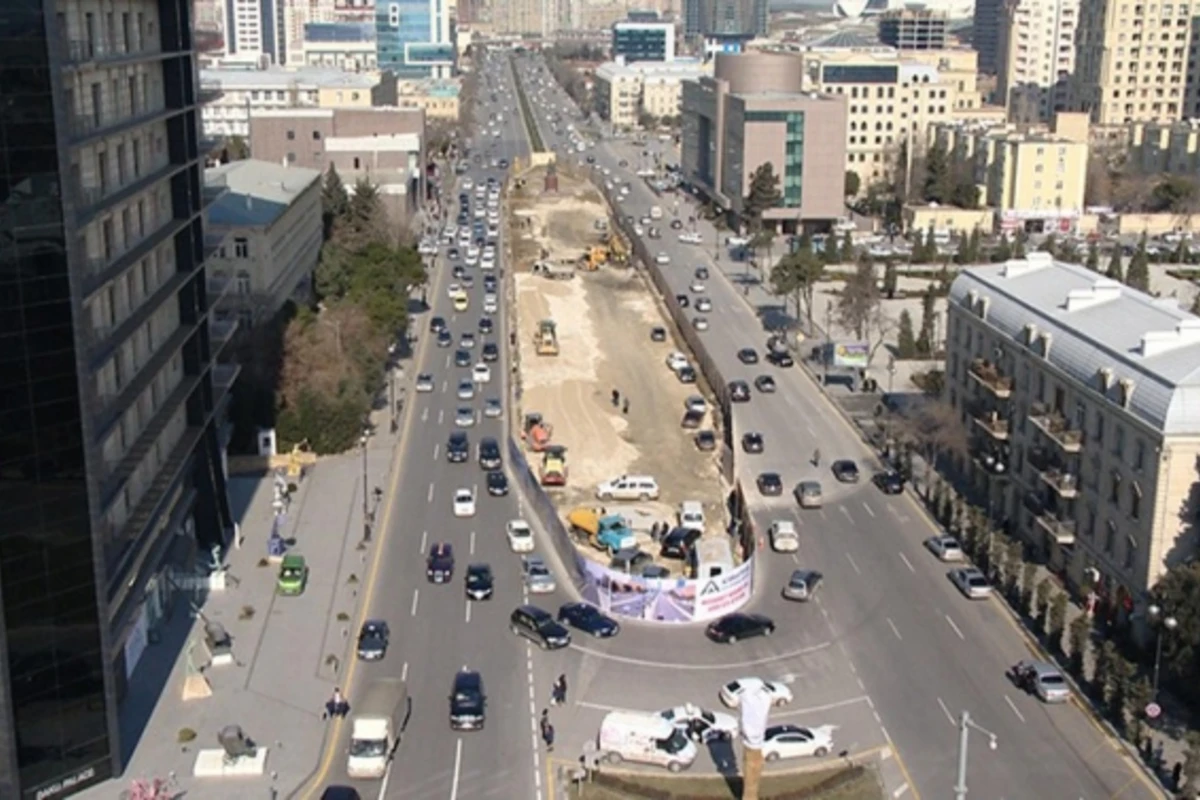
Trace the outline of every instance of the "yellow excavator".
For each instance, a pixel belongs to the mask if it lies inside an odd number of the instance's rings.
[[[557,356],[559,353],[559,348],[556,331],[556,325],[553,320],[546,319],[539,322],[537,331],[534,338],[537,355]]]
[[[617,264],[623,264],[627,263],[628,255],[628,250],[620,236],[614,232],[609,236],[607,244],[611,261]]]

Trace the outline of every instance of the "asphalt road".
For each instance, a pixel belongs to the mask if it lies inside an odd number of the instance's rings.
[[[991,751],[986,734],[972,732],[968,772],[970,795],[988,798],[1146,798],[1162,796],[1149,780],[1076,703],[1049,707],[1015,689],[1005,677],[1005,667],[1030,654],[1021,634],[997,600],[968,602],[945,578],[948,567],[933,559],[921,543],[936,532],[909,496],[885,496],[866,481],[874,459],[850,427],[801,370],[741,365],[735,353],[742,347],[764,348],[764,309],[751,307],[742,291],[743,265],[713,257],[717,232],[703,220],[697,223],[704,245],[679,244],[670,228],[675,198],[658,197],[619,160],[631,160],[626,146],[600,143],[585,153],[566,155],[566,144],[544,117],[538,122],[546,145],[573,159],[594,155],[599,181],[621,178],[632,186],[619,212],[642,218],[653,204],[663,207],[662,239],[647,242],[651,252],[669,255],[668,280],[675,292],[687,293],[697,265],[711,270],[704,293],[712,299],[711,327],[700,335],[726,380],[772,373],[779,391],[734,406],[735,440],[751,429],[766,436],[766,453],[736,459],[760,531],[773,519],[793,519],[801,529],[802,543],[798,556],[767,553],[760,561],[753,607],[773,616],[781,628],[770,644],[742,643],[743,665],[725,668],[730,656],[698,641],[698,629],[644,632],[631,625],[609,647],[608,661],[632,668],[657,660],[662,705],[678,694],[700,690],[681,666],[664,682],[667,659],[718,675],[735,669],[794,679],[793,690],[805,724],[840,723],[839,746],[855,749],[873,746],[872,729],[901,756],[902,778],[888,783],[895,796],[948,797],[956,779],[957,717],[964,711],[997,739]],[[780,472],[788,491],[801,478],[818,478],[825,489],[825,508],[800,512],[789,498],[760,498],[753,487],[753,477],[767,470]],[[797,565],[820,570],[826,578],[817,604],[787,604],[777,592]],[[828,463],[837,458],[855,458],[865,474],[861,485],[838,485],[828,472]],[[538,108],[569,108],[570,99],[550,80]],[[818,446],[824,457],[819,469],[807,461]],[[690,211],[686,198],[679,212],[685,222]],[[523,81],[535,70],[525,62]]]
[[[532,668],[539,656],[508,631],[508,614],[525,600],[518,556],[508,551],[504,523],[521,515],[515,491],[502,498],[489,497],[473,450],[483,436],[496,437],[505,453],[506,421],[482,417],[484,398],[497,397],[507,403],[507,326],[503,313],[495,315],[496,333],[480,338],[473,351],[477,360],[483,341],[499,342],[503,360],[492,364],[492,380],[469,403],[456,399],[456,384],[471,371],[453,366],[451,357],[461,332],[477,331],[483,297],[482,270],[472,267],[475,280],[469,311],[455,314],[445,288],[453,281],[444,246],[431,277],[429,300],[433,310],[416,316],[412,329],[421,338],[410,374],[431,373],[436,381],[433,393],[406,392],[411,409],[403,439],[397,492],[381,519],[389,528],[377,534],[380,564],[373,585],[367,585],[367,617],[388,620],[392,643],[384,661],[358,664],[349,688],[351,708],[374,677],[405,678],[413,705],[410,722],[385,781],[351,781],[343,774],[350,724],[343,724],[327,758],[329,769],[318,776],[318,790],[329,785],[353,785],[363,797],[414,800],[542,798],[541,775],[535,747],[532,693],[547,697],[550,677],[531,689]],[[483,182],[492,174],[503,181],[501,170],[488,168],[489,157],[512,159],[529,151],[520,119],[503,100],[489,110],[486,90],[480,96],[484,120],[491,109],[506,111],[499,138],[484,137],[478,120],[470,133],[479,152],[493,151],[464,176]],[[488,698],[486,726],[481,732],[458,733],[448,727],[448,698],[454,673],[465,668],[481,671]],[[455,465],[446,460],[446,446],[458,407],[473,406],[478,421],[467,430],[473,447],[469,462]],[[495,597],[488,602],[467,601],[462,582],[468,563],[491,563],[496,579]],[[444,586],[426,582],[425,557],[434,542],[451,543],[456,555],[454,579]],[[471,518],[455,518],[452,507],[453,492],[463,486],[477,492],[477,514]],[[446,318],[456,341],[454,348],[436,348],[427,325],[434,314]],[[511,84],[505,61],[489,72],[498,84]],[[457,211],[457,188],[443,198],[453,215]],[[554,609],[561,600],[552,596],[542,605]],[[554,672],[551,663],[537,674]]]

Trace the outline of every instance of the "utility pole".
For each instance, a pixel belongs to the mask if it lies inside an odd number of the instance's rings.
[[[954,788],[955,800],[967,800],[968,788],[966,783],[969,739],[969,731],[973,728],[989,737],[989,747],[994,751],[997,747],[997,738],[994,734],[975,723],[966,710],[961,713],[958,725],[959,731],[957,781]]]

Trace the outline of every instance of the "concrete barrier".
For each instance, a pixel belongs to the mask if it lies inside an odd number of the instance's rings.
[[[519,491],[529,501],[529,509],[547,536],[562,569],[568,572],[564,576],[575,588],[577,594],[582,595],[585,581],[577,560],[578,553],[556,507],[542,487],[535,471],[528,461],[520,442],[510,436],[507,440],[512,477],[520,483]]]

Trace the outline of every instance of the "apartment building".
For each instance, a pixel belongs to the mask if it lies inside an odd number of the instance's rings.
[[[971,33],[971,44],[978,54],[978,68],[981,73],[992,75],[998,72],[1000,42],[999,38],[1000,22],[1003,9],[1007,0],[975,0],[975,10]]]
[[[686,181],[721,207],[740,213],[754,171],[764,163],[771,163],[780,180],[781,204],[764,212],[764,218],[785,232],[826,225],[844,214],[845,129],[847,122],[847,102],[845,96],[816,94],[802,90],[801,59],[794,56],[761,52],[717,55],[713,76],[689,79],[683,83],[682,115],[681,170]]]
[[[614,24],[612,28],[612,55],[614,59],[621,58],[630,63],[641,61],[674,62],[676,50],[675,24],[660,22],[638,22],[626,20]]]
[[[311,298],[312,275],[316,266],[323,236],[321,173],[317,170],[256,160],[241,160],[205,170],[205,186],[223,191],[221,196],[208,210],[208,224],[224,241],[206,264],[212,281],[233,283],[213,312],[220,318],[236,317],[241,325],[250,326],[274,316],[290,299],[303,303]]]
[[[988,492],[993,517],[1007,520],[1016,533],[1038,550],[1072,586],[1136,608],[1168,568],[1191,559],[1196,553],[1194,491],[1200,447],[1200,371],[1200,320],[1168,299],[1151,297],[1074,264],[1055,262],[1048,254],[1034,253],[1024,260],[963,270],[952,285],[949,302],[946,396],[969,428],[975,477]]]
[[[910,141],[917,152],[927,147],[931,125],[952,121],[1002,121],[1006,115],[1002,108],[984,106],[977,85],[977,55],[973,50],[901,51],[886,47],[862,48],[816,47],[807,48],[802,54],[805,90],[845,96],[848,104],[846,170],[857,173],[864,187],[887,176],[894,167],[902,143]]]
[[[1052,126],[1041,126],[1023,131],[1013,124],[961,123],[940,123],[934,127],[934,137],[945,148],[953,162],[969,165],[979,189],[979,202],[995,210],[1000,229],[1011,234],[1020,228],[1030,233],[1073,231],[1083,214],[1089,152],[1089,128],[1087,114],[1059,112]]]
[[[521,36],[542,36],[553,32],[553,13],[556,7],[545,0],[513,0],[494,6],[492,23],[497,33]],[[621,14],[623,17],[623,4]]]
[[[122,771],[132,697],[141,710],[160,690],[146,664],[172,662],[179,654],[158,637],[167,617],[188,612],[176,600],[179,587],[198,574],[195,567],[228,544],[234,525],[226,493],[221,425],[237,368],[217,361],[234,328],[210,320],[215,287],[207,282],[204,259],[214,245],[204,227],[205,206],[214,198],[202,185],[198,91],[189,4],[128,0],[117,7],[79,0],[34,1],[4,6],[4,26],[10,37],[0,56],[5,82],[0,254],[6,286],[0,342],[0,429],[0,524],[5,534],[0,556],[0,691],[4,735],[0,737],[0,797],[24,800],[63,797],[101,782]]]
[[[402,108],[420,109],[424,111],[426,120],[449,122],[456,122],[459,118],[461,85],[458,81],[444,80],[426,80],[422,81],[399,81],[396,105]]]
[[[1130,124],[1126,126],[1123,148],[1127,164],[1147,175],[1162,173],[1194,174],[1200,171],[1200,120],[1189,119],[1170,123],[1147,122]]]
[[[302,108],[254,111],[250,117],[250,151],[259,160],[324,171],[334,165],[347,185],[352,187],[361,177],[376,185],[392,218],[401,224],[421,206],[426,195],[425,116],[423,110],[394,107],[365,108]]]
[[[283,32],[285,0],[225,0],[223,26],[225,44],[223,60],[229,63],[257,66],[281,65],[287,62],[285,39]]]
[[[305,44],[313,33],[309,26],[316,26],[316,41],[327,45],[335,43],[338,36],[348,33],[350,43],[359,43],[360,39],[356,29],[363,24],[371,28],[372,44],[374,40],[374,24],[375,4],[373,0],[289,0],[283,3],[283,22],[282,33],[285,44],[285,57],[281,64],[290,67],[302,66],[311,62],[307,61]],[[321,40],[322,34],[330,37]]]
[[[905,8],[886,12],[879,17],[879,39],[882,44],[901,50],[947,50],[949,23],[946,12],[922,8]]]
[[[1104,125],[1151,121],[1168,122],[1195,114],[1200,116],[1200,98],[1193,97],[1200,89],[1197,85],[1192,36],[1194,8],[1185,3],[1147,3],[1136,0],[1080,0],[1080,20],[1076,35],[1077,51],[1071,94],[1074,108],[1090,113],[1093,124]]]
[[[377,68],[377,46],[374,22],[344,21],[340,22],[312,22],[304,25],[300,37],[288,50],[292,57],[288,66],[295,67],[314,67],[358,73],[374,72]]]
[[[398,101],[398,87],[396,77],[388,73],[355,74],[328,67],[312,67],[292,70],[277,68],[262,70],[209,69],[201,71],[201,85],[219,95],[203,109],[203,122],[205,134],[216,137],[249,136],[249,120],[254,111],[293,108],[358,108],[380,105],[395,106]]]
[[[1010,120],[1019,124],[1027,125],[1050,121],[1056,112],[1070,109],[1070,79],[1074,71],[1076,52],[1075,35],[1079,17],[1079,0],[1014,0],[1004,5],[1000,13],[997,76],[997,97],[1008,107]]]
[[[629,64],[619,61],[603,64],[594,71],[592,95],[595,111],[616,128],[631,129],[638,126],[642,114],[660,118],[674,118],[680,114],[682,85],[685,80],[697,78],[711,71],[710,66],[691,60],[676,60],[669,63],[648,61]]]

